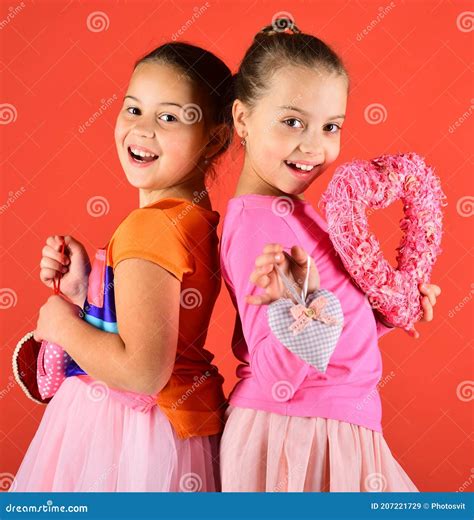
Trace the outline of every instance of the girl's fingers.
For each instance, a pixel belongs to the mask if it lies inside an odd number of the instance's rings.
[[[58,271],[53,269],[49,269],[43,268],[40,271],[40,280],[44,283],[49,286],[52,282],[58,275]],[[64,272],[61,274],[65,274]]]
[[[46,269],[51,271],[64,273],[68,270],[68,267],[63,265],[57,261],[47,257],[43,257],[40,262],[40,266],[42,269]]]
[[[263,250],[263,253],[278,253],[283,251],[283,246],[280,244],[272,243],[266,245]]]
[[[268,274],[269,273],[273,270],[273,264],[268,264],[257,268],[251,273],[250,277],[250,281],[255,284],[257,284],[261,277]]]
[[[423,297],[422,300],[422,306],[424,313],[422,320],[425,321],[431,321],[433,318],[433,310],[432,306],[428,297]]]
[[[53,236],[48,237],[46,243],[56,251],[60,252],[62,244],[64,240],[62,236],[57,235],[53,235]]]
[[[259,275],[253,283],[257,286],[262,287],[260,288],[265,288],[269,285],[270,281],[270,280],[269,276],[265,275],[261,275],[260,277]]]
[[[280,263],[282,263],[284,259],[284,255],[281,253],[267,253],[260,255],[256,258],[255,265],[257,267],[261,267],[270,264]]]
[[[425,293],[423,294],[428,294],[428,292],[432,293],[435,297],[439,296],[441,293],[441,288],[438,286],[434,284],[426,284],[425,283],[426,287],[425,289],[421,288],[421,292]]]
[[[301,276],[304,278],[306,275],[306,269],[308,254],[304,249],[299,246],[293,246],[291,250],[292,256],[301,272]],[[311,258],[310,265],[309,290],[312,291],[319,289],[320,285],[320,280],[319,273],[317,269],[313,258]]]
[[[439,287],[431,284],[427,284],[425,287],[421,287],[420,290],[421,293],[428,297],[431,304],[433,307],[436,303],[436,298],[438,290],[440,291]]]
[[[57,271],[52,269],[41,269],[40,274],[40,278],[42,282],[47,284],[51,283],[54,278],[56,277],[57,273]]]
[[[67,255],[63,255],[58,251],[56,251],[53,247],[49,245],[45,245],[43,248],[42,252],[42,256],[45,257],[52,259],[64,265],[68,265],[70,263],[70,259]]]
[[[245,298],[247,303],[257,305],[268,304],[272,302],[272,298],[268,295],[263,294],[265,295],[247,295]]]
[[[417,331],[415,327],[414,327],[406,332],[411,337],[415,339],[418,339],[420,336],[419,332]]]
[[[439,286],[432,284],[421,284],[419,287],[420,292],[425,295],[430,296],[430,300],[432,298],[436,299],[441,293],[441,289]]]
[[[431,305],[432,306],[434,306],[436,303],[436,297],[433,290],[429,290],[426,296],[426,298],[428,298]]]

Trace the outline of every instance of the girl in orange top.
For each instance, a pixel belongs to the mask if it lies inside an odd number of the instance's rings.
[[[127,179],[138,190],[140,206],[121,222],[106,246],[96,251],[91,273],[85,248],[71,237],[65,236],[66,255],[59,254],[62,237],[50,237],[43,251],[41,278],[49,286],[58,272],[63,273],[61,289],[77,306],[59,295],[51,296],[41,309],[34,338],[59,344],[75,360],[68,365],[67,376],[49,404],[11,487],[12,491],[219,491],[218,449],[226,403],[222,389],[223,379],[211,362],[214,356],[204,348],[210,316],[220,288],[216,228],[220,215],[212,210],[204,182],[215,158],[227,148],[232,133],[227,110],[232,74],[222,61],[204,49],[181,43],[169,43],[158,48],[137,62],[115,127],[116,148]]]

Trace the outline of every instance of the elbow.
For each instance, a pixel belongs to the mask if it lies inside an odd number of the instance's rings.
[[[122,379],[128,381],[131,391],[142,394],[151,395],[156,395],[164,388],[170,379],[174,367],[176,352],[168,352],[154,341],[150,343],[141,342],[140,345],[134,344],[125,346],[125,356],[123,367]]]
[[[154,395],[160,392],[164,386],[161,382],[154,379],[145,378],[141,374],[135,378],[135,381],[130,390],[136,393],[148,395]]]
[[[141,370],[135,378],[134,391],[138,393],[149,395],[156,395],[165,387],[169,380],[171,376],[171,371],[165,373],[159,370],[151,374],[147,374],[142,371]]]

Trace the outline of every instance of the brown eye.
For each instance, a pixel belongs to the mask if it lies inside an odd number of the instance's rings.
[[[170,114],[164,114],[160,116],[159,119],[165,122],[175,122],[179,120],[174,116],[175,115]]]
[[[298,119],[296,118],[290,118],[285,120],[284,119],[283,123],[292,128],[302,128],[303,126],[302,122]]]
[[[129,107],[125,110],[132,115],[140,115],[140,110],[138,108],[134,107]]]
[[[332,131],[328,131],[331,133],[337,133],[340,129],[341,131],[341,127],[333,123],[330,124],[326,126],[328,127],[332,127],[336,128]]]

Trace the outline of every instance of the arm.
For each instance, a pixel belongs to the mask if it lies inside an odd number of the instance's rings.
[[[246,294],[256,295],[260,291],[250,280],[250,276],[255,266],[255,260],[267,243],[277,239],[284,244],[292,244],[297,242],[296,238],[278,216],[267,217],[266,213],[260,218],[251,219],[247,211],[239,216],[237,225],[232,231],[222,250],[223,264],[223,274],[234,291],[235,299],[242,325],[243,332],[249,352],[249,362],[251,371],[262,390],[262,394],[268,399],[278,398],[283,401],[290,399],[303,381],[311,367],[281,344],[273,334],[268,324],[267,313],[268,306],[263,305],[254,305],[246,302]],[[273,222],[266,222],[266,218],[274,218]],[[287,397],[278,397],[281,393]]]
[[[158,265],[143,259],[128,259],[117,264],[115,272],[115,287],[116,309],[119,334],[109,333],[98,329],[82,320],[77,316],[62,316],[56,340],[91,377],[103,381],[111,387],[148,394],[158,393],[167,383],[173,369],[177,346],[180,297],[180,281],[170,273]]]

